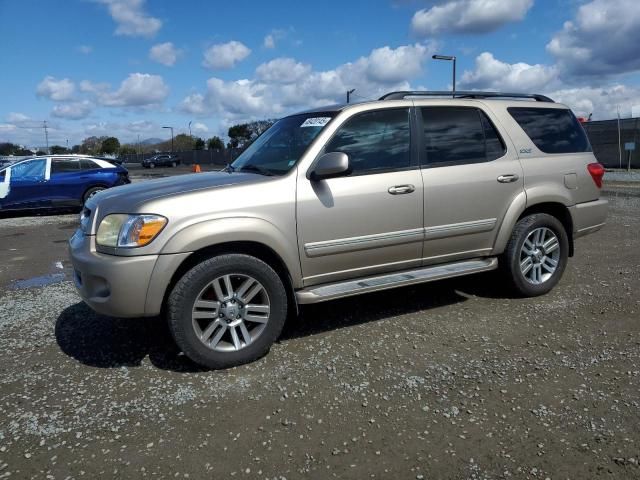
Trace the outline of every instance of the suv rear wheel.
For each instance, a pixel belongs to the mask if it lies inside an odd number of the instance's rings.
[[[547,214],[533,214],[520,219],[517,223],[501,260],[501,265],[516,292],[527,297],[542,295],[550,291],[559,281],[567,264],[568,250],[568,237],[563,225],[557,218]]]
[[[207,259],[191,269],[177,282],[168,299],[168,319],[171,332],[177,344],[192,361],[207,367],[217,369],[231,367],[254,361],[266,354],[281,332],[287,315],[287,300],[285,288],[277,273],[267,264],[251,256],[236,254],[227,254]]]

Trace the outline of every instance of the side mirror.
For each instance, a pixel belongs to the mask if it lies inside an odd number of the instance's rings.
[[[338,177],[348,175],[351,171],[348,155],[342,152],[332,152],[324,154],[319,157],[309,174],[308,178],[313,181]]]

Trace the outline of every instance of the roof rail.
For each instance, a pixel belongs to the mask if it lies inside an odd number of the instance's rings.
[[[477,91],[457,91],[454,93],[450,91],[394,91],[386,94],[379,98],[379,100],[396,100],[403,99],[407,97],[448,97],[465,99],[466,98],[478,99],[485,98],[510,98],[533,99],[539,102],[555,103],[552,99],[546,96],[538,94],[512,93],[497,92]]]

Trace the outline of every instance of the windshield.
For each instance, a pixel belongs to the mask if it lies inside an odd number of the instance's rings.
[[[282,175],[289,171],[298,161],[313,141],[331,120],[335,116],[335,112],[316,113],[296,115],[284,118],[278,121],[254,141],[231,165],[231,171],[250,171],[268,175]]]

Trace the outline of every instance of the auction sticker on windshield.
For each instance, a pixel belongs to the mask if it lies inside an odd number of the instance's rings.
[[[324,127],[331,119],[331,117],[311,117],[313,118],[308,118],[301,124],[300,128],[307,127]]]

